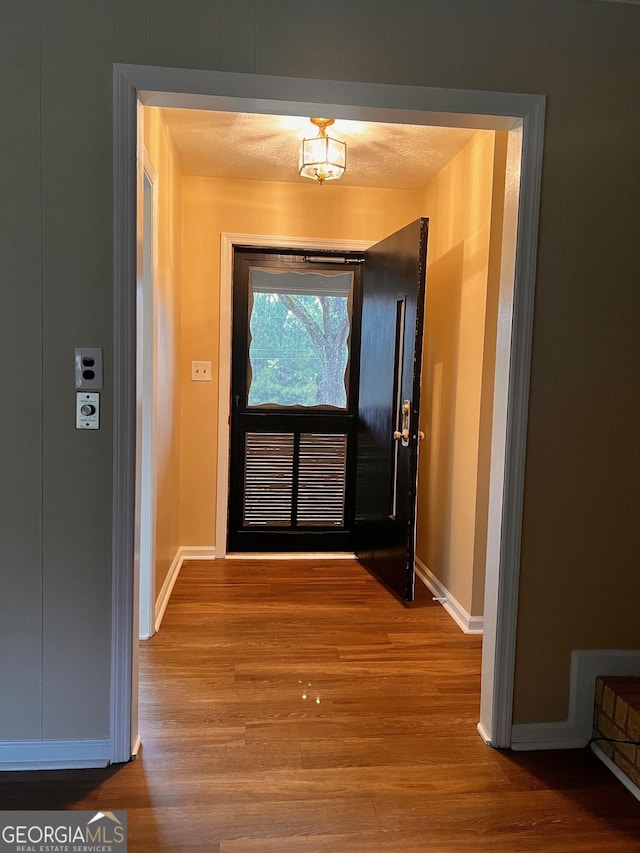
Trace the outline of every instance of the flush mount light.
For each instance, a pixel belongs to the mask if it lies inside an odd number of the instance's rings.
[[[302,140],[299,153],[299,175],[314,180],[321,185],[326,180],[337,180],[343,175],[346,169],[346,143],[327,135],[326,128],[334,124],[335,119],[314,117],[309,120],[319,129],[317,137]]]

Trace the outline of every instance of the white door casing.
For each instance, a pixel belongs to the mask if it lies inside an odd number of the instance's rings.
[[[114,442],[111,762],[128,761],[137,736],[132,678],[135,668],[138,615],[134,607],[135,405],[135,350],[137,133],[136,104],[274,114],[324,115],[361,120],[501,130],[508,130],[508,152],[493,418],[481,703],[479,730],[486,742],[499,748],[510,745],[525,450],[545,100],[543,96],[317,80],[126,65],[114,65]],[[226,253],[231,253],[237,235],[223,235],[223,271]],[[230,335],[230,316],[222,313],[221,336]],[[216,521],[217,543],[221,542],[222,509],[220,504]],[[221,383],[219,416],[229,397]],[[219,459],[227,460],[226,447],[219,446]],[[230,311],[230,301],[221,300],[223,313]]]

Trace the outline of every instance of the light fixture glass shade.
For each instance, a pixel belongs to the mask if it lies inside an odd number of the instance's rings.
[[[315,180],[321,184],[326,180],[335,180],[340,178],[346,170],[346,143],[327,135],[325,127],[333,123],[333,119],[311,119],[311,121],[319,127],[319,133],[317,137],[303,140],[300,147],[299,156],[299,175]]]

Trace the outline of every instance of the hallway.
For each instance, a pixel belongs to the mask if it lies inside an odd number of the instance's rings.
[[[637,851],[640,847],[640,805],[588,751],[537,753],[498,752],[485,746],[475,730],[479,701],[481,637],[463,635],[420,583],[416,607],[402,606],[354,561],[238,560],[184,564],[159,633],[140,647],[140,713],[143,748],[136,762],[103,770],[0,774],[0,808],[127,809],[130,851],[206,851],[210,853],[468,853]]]

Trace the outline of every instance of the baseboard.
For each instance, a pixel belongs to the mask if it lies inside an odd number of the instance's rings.
[[[141,735],[137,734],[132,749],[132,756],[131,754],[132,760],[136,758],[142,746]]]
[[[216,548],[211,546],[181,546],[178,552],[181,558],[182,562],[192,560],[213,560],[218,559],[218,556]]]
[[[182,555],[182,550],[180,547],[175,555],[155,603],[154,624],[155,633],[159,630],[169,601],[172,590],[179,575],[184,559]]]
[[[155,603],[154,622],[154,631],[157,632],[160,628],[172,591],[184,562],[192,560],[211,560],[216,559],[216,549],[211,547],[187,546],[180,546],[177,551]]]
[[[0,771],[59,769],[101,768],[109,766],[111,745],[108,739],[95,740],[23,741],[0,742]]]
[[[526,751],[583,748],[589,741],[590,733],[586,738],[582,736],[578,728],[569,722],[560,722],[533,724],[517,724],[512,726],[511,741],[511,749],[518,751]]]
[[[640,800],[640,789],[601,749],[596,743],[591,743],[591,749],[596,756],[633,795],[636,799]]]
[[[579,748],[584,748],[589,742],[592,735],[596,676],[603,675],[640,675],[640,650],[575,650],[571,654],[569,711],[567,721],[535,724],[517,724],[512,727],[511,748],[518,751]]]
[[[304,560],[356,560],[354,552],[337,552],[232,552],[225,555],[225,560],[262,560],[266,559],[275,560],[295,560],[299,561]]]
[[[488,733],[480,721],[477,725],[477,730],[480,736],[483,741],[487,746],[491,746],[491,740]]]
[[[415,573],[431,591],[435,599],[438,599],[448,614],[466,634],[483,634],[483,617],[472,617],[465,609],[427,567],[416,557],[415,562]]]

